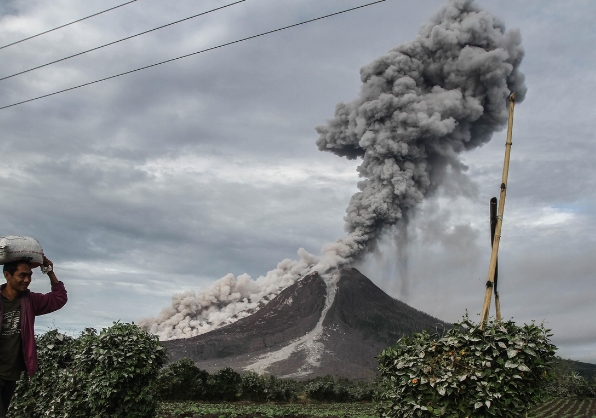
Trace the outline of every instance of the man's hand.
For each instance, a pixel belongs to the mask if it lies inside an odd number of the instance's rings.
[[[53,262],[50,260],[44,255],[43,256],[43,267],[50,267],[50,271],[47,273],[50,280],[52,284],[57,283],[59,282],[53,270]]]
[[[53,272],[53,265],[52,261],[48,259],[45,255],[41,255],[43,256],[43,266],[46,267],[51,266]]]

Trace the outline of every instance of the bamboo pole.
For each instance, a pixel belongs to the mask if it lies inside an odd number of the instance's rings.
[[[495,231],[497,219],[497,198],[493,197],[490,201],[490,216],[491,238],[491,250],[494,242]],[[498,257],[495,269],[494,280],[495,304],[497,321],[500,321],[501,319],[500,301],[498,289]]]
[[[509,114],[506,147],[502,178],[501,188],[498,209],[497,219],[490,262],[488,272],[488,279],[486,285],[486,289],[480,327],[482,330],[487,319],[488,319],[496,269],[498,252],[501,234],[504,209],[505,203],[508,173],[509,169],[511,146],[513,118],[514,114],[515,95],[513,92],[509,98]]]

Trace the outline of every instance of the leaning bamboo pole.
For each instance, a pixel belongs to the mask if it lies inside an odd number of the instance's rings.
[[[496,269],[499,246],[501,234],[504,209],[505,203],[508,173],[509,169],[511,146],[513,120],[515,100],[515,95],[513,92],[509,98],[509,114],[507,136],[501,188],[498,209],[497,219],[488,273],[488,279],[486,283],[486,288],[483,308],[482,310],[480,327],[483,329],[485,323],[488,319]]]
[[[494,242],[495,231],[497,219],[497,198],[493,197],[490,201],[490,212],[491,244],[491,249],[492,249]],[[498,257],[495,268],[494,281],[495,304],[497,321],[501,321],[500,299],[498,289]]]

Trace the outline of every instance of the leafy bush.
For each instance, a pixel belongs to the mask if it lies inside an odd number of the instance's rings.
[[[157,381],[158,391],[160,398],[164,400],[202,400],[206,398],[207,392],[207,382],[209,375],[207,372],[198,368],[191,359],[185,358],[170,364],[162,369],[159,374]]]
[[[241,395],[242,399],[255,402],[263,402],[269,400],[269,379],[254,372],[249,372],[241,376],[242,382],[242,386]]]
[[[319,401],[332,402],[344,402],[367,401],[371,401],[376,387],[373,382],[351,382],[347,379],[343,378],[335,380],[330,374],[326,376],[315,378],[314,380],[306,384],[305,389],[306,396],[310,399]]]
[[[549,395],[555,397],[591,398],[596,398],[596,374],[591,380],[587,380],[590,375],[589,371],[578,369],[577,363],[573,361],[557,357],[556,365],[553,370],[552,377],[545,385],[546,390]]]
[[[294,401],[297,399],[302,386],[301,384],[295,381],[286,379],[279,379],[273,376],[270,376],[267,388],[268,394],[267,401],[282,402],[287,402]]]
[[[168,401],[193,400],[223,401],[286,402],[296,401],[303,393],[308,398],[318,401],[337,402],[371,401],[376,385],[372,382],[351,382],[347,379],[335,379],[331,376],[319,377],[307,382],[300,382],[288,379],[280,379],[273,376],[266,376],[251,372],[239,374],[229,367],[222,369],[211,375],[207,372],[196,367],[191,359],[186,358],[170,364],[160,371],[157,385],[161,400]]]
[[[556,376],[545,384],[545,388],[547,393],[552,396],[557,397],[593,398],[596,398],[596,388],[590,384],[590,382],[585,378],[581,376],[575,371],[571,371],[570,373],[560,376]]]
[[[550,343],[548,330],[533,323],[519,328],[513,321],[496,322],[488,321],[483,330],[466,316],[442,337],[424,332],[400,339],[395,346],[387,348],[379,355],[380,386],[377,409],[381,416],[387,418],[444,416],[449,417],[481,417],[494,416],[506,418],[520,417],[544,395],[544,383],[552,369],[556,347]]]
[[[311,382],[307,384],[305,388],[305,392],[308,398],[319,401],[332,401],[336,400],[336,385],[333,376],[327,374],[327,376],[316,378]]]
[[[227,367],[222,369],[210,376],[207,381],[207,392],[206,399],[214,401],[233,401],[237,400],[240,394],[242,385],[242,379],[240,374],[236,372],[230,367]]]
[[[20,380],[8,414],[12,418],[53,417],[85,418],[94,417],[120,417],[141,418],[153,416],[157,405],[155,380],[166,359],[165,351],[156,337],[142,330],[133,324],[114,323],[112,327],[103,330],[98,334],[94,329],[88,328],[76,339],[61,334],[55,329],[35,338],[38,348],[39,370],[32,379],[24,377]]]
[[[349,398],[349,402],[357,402],[372,401],[375,393],[377,389],[377,385],[373,382],[356,382],[358,383],[353,383],[348,386]]]
[[[278,402],[288,402],[296,399],[300,385],[298,382],[283,379],[279,379],[273,376],[266,376],[260,375],[254,372],[249,372],[242,375],[242,382],[241,399],[246,401],[261,402],[273,401]]]
[[[160,371],[157,383],[160,399],[168,401],[191,400],[209,400],[214,401],[229,400],[243,400],[257,402],[288,402],[296,399],[302,386],[300,383],[291,380],[279,379],[273,376],[264,376],[251,372],[241,375],[229,368],[225,368],[211,375],[207,372],[198,368],[191,359],[185,358],[170,364]]]
[[[35,338],[38,349],[39,370],[33,379],[28,379],[24,372],[22,376],[10,405],[9,416],[15,418],[41,416],[45,409],[52,416],[59,416],[57,411],[76,411],[84,402],[76,397],[75,386],[79,380],[71,366],[74,360],[76,339],[60,334],[56,329]],[[72,384],[60,385],[59,382],[68,382]]]

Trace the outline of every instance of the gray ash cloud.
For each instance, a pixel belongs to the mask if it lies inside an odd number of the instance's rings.
[[[506,103],[509,95],[514,92],[518,102],[523,101],[527,90],[519,66],[524,55],[519,30],[506,30],[504,23],[479,7],[471,0],[452,0],[428,23],[423,26],[415,40],[398,46],[361,69],[362,86],[359,98],[354,101],[337,105],[334,118],[317,128],[319,149],[350,159],[363,158],[358,170],[361,181],[357,184],[360,191],[352,196],[345,218],[347,236],[336,243],[344,248],[340,255],[349,261],[368,250],[370,244],[386,226],[396,224],[433,189],[440,185],[447,166],[460,170],[459,153],[486,144],[495,132],[505,127],[508,115]]]

